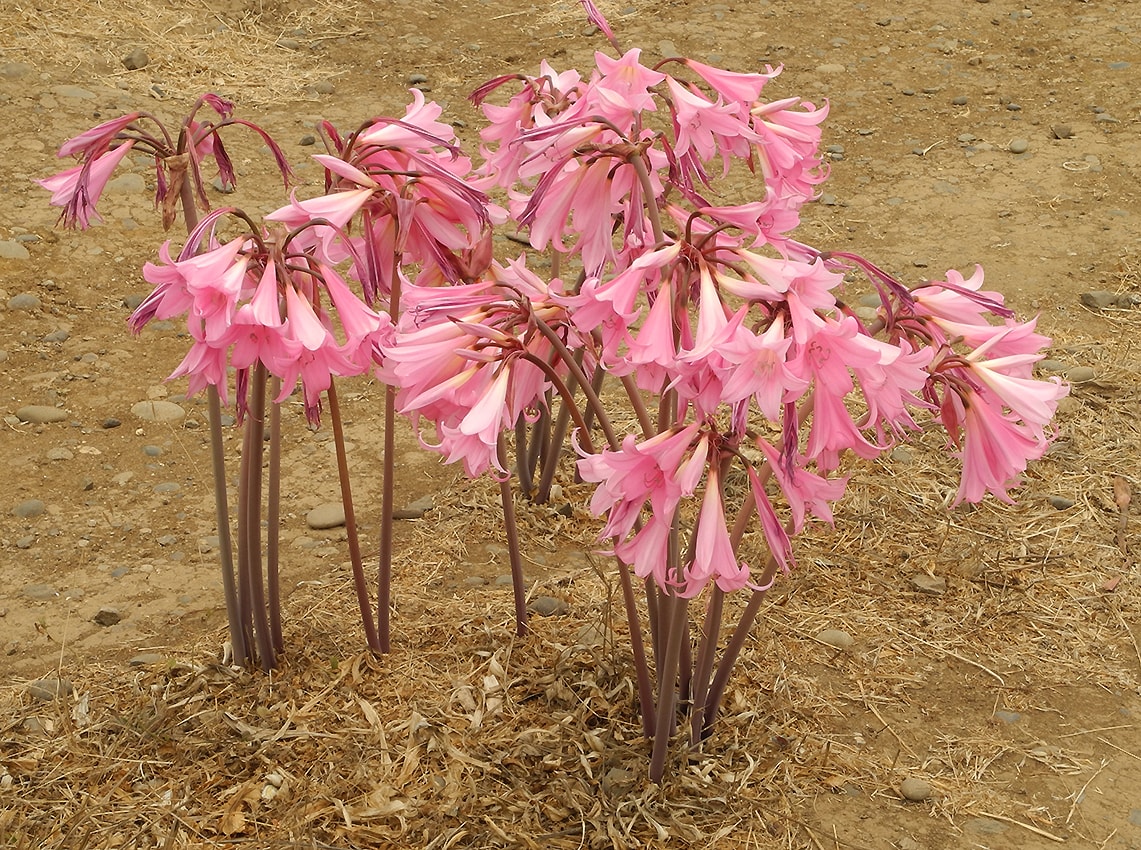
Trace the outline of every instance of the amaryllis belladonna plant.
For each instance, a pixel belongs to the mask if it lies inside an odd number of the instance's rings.
[[[487,117],[478,167],[462,152],[439,107],[416,92],[403,118],[374,118],[346,136],[325,124],[324,194],[292,200],[257,226],[235,210],[215,211],[195,227],[175,258],[168,246],[144,274],[157,287],[130,320],[137,331],[150,319],[186,316],[193,346],[174,373],[233,402],[258,435],[246,438],[239,508],[241,582],[230,632],[240,660],[273,664],[281,626],[264,623],[260,588],[261,432],[269,381],[271,411],[300,384],[306,412],[315,423],[327,399],[341,447],[334,378],[373,374],[387,386],[380,573],[375,625],[352,519],[347,458],[338,454],[358,599],[371,649],[388,651],[394,412],[409,417],[424,448],[500,484],[515,582],[518,632],[526,632],[521,559],[514,524],[515,491],[542,502],[558,476],[572,473],[595,487],[590,504],[622,585],[653,781],[664,775],[669,741],[682,718],[695,749],[711,733],[732,668],[768,589],[795,564],[793,541],[812,519],[832,522],[832,505],[846,492],[845,459],[874,459],[923,427],[942,426],[963,470],[952,504],[993,495],[1003,500],[1052,439],[1051,421],[1066,385],[1033,377],[1048,340],[1012,314],[998,293],[984,289],[982,268],[911,288],[857,254],[813,248],[794,238],[801,210],[827,175],[818,148],[827,107],[792,97],[764,99],[780,69],[740,74],[678,57],[647,67],[637,49],[622,52],[604,17],[587,1],[587,12],[620,55],[597,54],[588,74],[541,65],[537,76],[509,75],[489,81],[471,95]],[[111,168],[143,139],[137,114],[86,133],[64,146],[81,165],[45,181],[68,224],[85,225]],[[216,135],[187,120],[178,148],[191,179],[160,168],[160,207],[173,209],[169,187],[180,178],[184,211],[202,197],[198,165],[211,153],[223,164]],[[875,318],[853,311],[841,297],[846,276],[861,275],[880,296]],[[522,233],[533,256],[492,258],[491,235],[501,225]],[[750,598],[719,656],[725,595],[737,592]],[[751,201],[735,202],[726,177],[748,175]],[[627,405],[636,430],[621,433],[611,424],[616,405]],[[270,537],[275,534],[278,492],[270,481]],[[221,236],[222,219],[241,222],[239,236]]]

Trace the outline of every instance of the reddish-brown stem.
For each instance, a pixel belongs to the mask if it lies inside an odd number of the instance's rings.
[[[395,477],[394,459],[395,451],[395,404],[396,388],[386,384],[385,392],[383,463],[381,505],[381,526],[379,540],[378,596],[377,607],[378,644],[381,652],[387,653],[391,650],[390,631],[390,615],[393,548],[393,524]],[[401,288],[398,257],[393,256],[389,313],[394,325],[399,319]]]
[[[377,655],[381,650],[373,619],[372,604],[364,571],[352,495],[343,426],[335,384],[331,378],[327,394],[335,444],[338,473],[345,518],[346,535],[349,548],[355,590],[368,646]]]
[[[507,539],[513,590],[517,637],[524,637],[528,631],[527,622],[526,595],[520,547],[514,507],[514,499],[509,476],[503,476],[499,483],[506,535]],[[497,443],[497,455],[500,466],[506,470],[507,456],[504,436],[500,434]]]
[[[270,410],[270,433],[267,504],[267,539],[266,543],[267,565],[267,587],[271,636],[275,651],[284,652],[280,602],[279,556],[280,520],[280,470],[281,448],[281,421],[280,404],[273,400]],[[270,383],[270,397],[275,400],[280,394],[280,377],[274,376]]]
[[[245,426],[246,436],[244,458],[248,452],[248,462],[243,462],[244,474],[240,487],[244,488],[245,532],[240,541],[247,554],[246,558],[255,638],[263,672],[268,673],[277,666],[269,626],[262,569],[261,524],[262,489],[262,459],[263,455],[267,374],[265,366],[259,362],[253,367],[250,395],[252,401]]]

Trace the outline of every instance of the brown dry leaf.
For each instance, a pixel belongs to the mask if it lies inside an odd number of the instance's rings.
[[[388,817],[403,812],[407,807],[407,801],[397,797],[395,789],[391,785],[383,784],[376,787],[357,805],[348,810],[350,817],[354,820],[363,820]]]
[[[1131,501],[1131,488],[1127,479],[1122,476],[1115,476],[1113,485],[1115,503],[1119,510],[1123,512],[1127,509]]]

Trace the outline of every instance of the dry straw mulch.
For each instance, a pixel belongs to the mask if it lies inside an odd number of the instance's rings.
[[[379,660],[362,652],[345,565],[321,582],[308,582],[289,598],[287,660],[271,678],[237,671],[216,663],[221,632],[199,642],[158,647],[162,661],[139,667],[62,659],[60,671],[76,688],[66,699],[36,701],[21,684],[0,692],[6,719],[0,751],[0,843],[23,848],[677,847],[821,846],[847,842],[814,826],[811,801],[834,792],[890,814],[903,776],[925,776],[934,790],[926,811],[954,823],[980,813],[1043,841],[1083,835],[1077,796],[1121,748],[1083,728],[1042,742],[987,721],[995,710],[1081,715],[1088,705],[1137,695],[1139,676],[1137,566],[1128,546],[1137,519],[1114,499],[1137,490],[1140,453],[1135,312],[1101,315],[1106,339],[1058,338],[1057,353],[1097,367],[1097,381],[1076,386],[1060,417],[1063,435],[1047,457],[1032,467],[1016,507],[989,500],[974,509],[947,510],[956,464],[933,435],[886,460],[856,467],[834,529],[819,525],[799,541],[800,569],[775,588],[730,685],[722,720],[703,752],[689,755],[678,741],[669,778],[660,788],[644,781],[648,746],[641,736],[623,620],[606,560],[589,556],[595,526],[585,509],[586,491],[566,483],[570,517],[543,506],[523,506],[522,523],[537,593],[566,600],[568,613],[532,619],[532,635],[513,639],[508,587],[464,585],[475,542],[497,541],[496,490],[489,482],[459,483],[416,528],[400,557],[394,654]],[[825,628],[846,630],[855,646],[839,651],[816,637]],[[1040,794],[1019,794],[1011,779],[1033,766]],[[943,593],[919,593],[912,581],[921,574],[946,580]]]

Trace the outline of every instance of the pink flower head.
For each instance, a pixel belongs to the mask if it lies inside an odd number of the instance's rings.
[[[951,404],[944,404],[946,416],[948,407],[953,407],[961,419],[963,434],[961,456],[963,467],[960,484],[953,503],[980,501],[989,492],[1006,503],[1014,503],[1008,494],[1009,488],[1016,485],[1029,460],[1041,458],[1050,443],[1040,429],[1020,422],[1015,414],[1002,412],[1000,403],[972,390],[959,395],[952,394]]]
[[[95,207],[114,170],[134,146],[134,141],[128,141],[95,156],[86,158],[81,164],[36,182],[53,193],[49,204],[62,208],[61,219],[66,227],[77,227],[84,229],[88,228],[92,216],[101,221]]]

